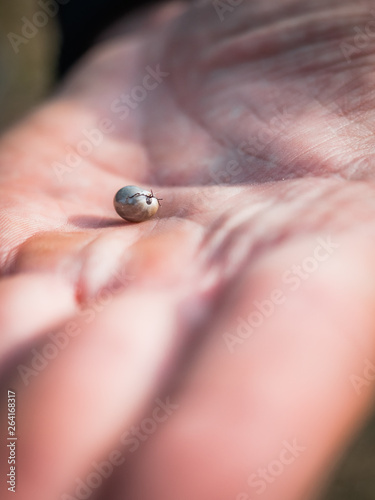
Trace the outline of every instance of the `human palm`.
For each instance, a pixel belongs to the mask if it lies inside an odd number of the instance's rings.
[[[253,498],[263,483],[265,499],[299,499],[315,494],[331,465],[363,420],[371,399],[371,383],[353,385],[353,376],[363,376],[374,357],[373,308],[375,298],[373,252],[375,202],[372,175],[372,47],[366,47],[348,63],[339,45],[353,34],[353,27],[367,24],[373,2],[280,1],[277,5],[269,0],[242,4],[219,18],[211,3],[193,5],[171,4],[120,24],[90,53],[51,101],[5,135],[0,146],[1,182],[1,249],[3,277],[0,284],[2,332],[1,356],[7,377],[3,387],[17,390],[18,498],[45,500],[75,491],[78,477],[85,481],[95,461],[105,460],[115,448],[126,459],[94,494],[101,498],[208,500]],[[131,183],[152,190],[163,200],[156,218],[138,225],[119,220],[111,203],[116,190]],[[135,453],[127,448],[120,436],[154,411],[156,396],[170,398],[176,408]],[[299,452],[273,476],[271,464],[294,442]],[[61,339],[45,364],[31,364],[52,340]]]

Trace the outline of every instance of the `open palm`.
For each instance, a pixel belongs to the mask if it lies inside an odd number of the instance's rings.
[[[211,2],[188,5],[172,3],[119,25],[93,49],[52,100],[4,136],[0,146],[1,208],[0,354],[6,376],[3,387],[17,393],[17,494],[20,499],[45,500],[75,493],[99,463],[118,450],[120,457],[100,489],[92,485],[93,494],[108,499],[218,500],[255,498],[261,492],[266,499],[301,499],[317,493],[335,458],[340,454],[368,412],[374,369],[374,321],[372,312],[375,300],[373,147],[372,64],[374,55],[370,42],[348,55],[342,41],[354,44],[355,27],[367,27],[375,2],[327,1],[268,0],[247,3],[219,12]],[[112,199],[118,189],[131,183],[154,191],[163,201],[156,218],[140,224],[123,222],[113,210]],[[128,439],[162,401],[169,416],[139,438],[139,450],[133,451]],[[2,446],[3,478],[9,470],[7,449]]]

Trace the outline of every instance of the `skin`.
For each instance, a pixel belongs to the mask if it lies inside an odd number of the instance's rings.
[[[76,489],[78,477],[85,481],[94,465],[118,449],[126,459],[94,494],[97,499],[217,500],[257,498],[257,488],[246,483],[252,474],[266,483],[263,499],[294,500],[316,496],[330,472],[369,414],[374,386],[365,363],[375,363],[374,339],[375,265],[374,261],[375,211],[373,132],[374,45],[372,39],[347,60],[339,46],[345,38],[354,46],[355,27],[366,28],[375,2],[266,0],[243,3],[220,20],[211,2],[194,5],[172,3],[120,23],[88,54],[54,97],[2,137],[0,148],[0,245],[1,255],[0,310],[3,399],[0,427],[6,429],[6,389],[17,391],[17,493],[19,500],[51,500]],[[156,217],[139,225],[120,221],[112,206],[113,194],[124,185],[150,186],[164,200]],[[133,453],[120,437],[154,413],[156,397],[169,398],[177,407]],[[20,364],[30,367],[36,351],[41,352],[54,333],[69,331],[68,345],[24,383],[19,370]],[[60,169],[85,137],[105,119],[109,129],[76,168]],[[156,65],[168,75],[140,102],[128,97]],[[248,317],[272,298],[274,302],[249,334]],[[113,112],[110,105],[123,94],[128,111]],[[8,472],[7,449],[1,445],[1,478]],[[287,458],[280,474],[271,474],[273,461]],[[298,455],[285,454],[286,444],[297,441]],[[352,376],[360,376],[366,382],[356,391]],[[223,334],[246,336],[233,345]],[[322,248],[321,240],[332,243],[329,251]]]

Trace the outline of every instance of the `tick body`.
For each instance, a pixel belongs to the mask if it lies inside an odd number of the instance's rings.
[[[156,214],[160,205],[160,198],[155,197],[152,191],[148,191],[136,186],[127,186],[120,189],[116,194],[114,198],[114,207],[119,216],[128,221],[133,222],[142,222],[147,220]]]

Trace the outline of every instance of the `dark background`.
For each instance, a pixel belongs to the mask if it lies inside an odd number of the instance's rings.
[[[152,4],[162,3],[158,0],[127,0],[71,0],[65,5],[61,5],[58,16],[62,35],[62,42],[58,68],[58,73],[62,76],[69,68],[89,47],[102,30],[126,14],[137,8]]]
[[[65,5],[61,5],[59,0],[0,0],[0,133],[20,119],[54,90],[56,83],[95,41],[103,30],[133,11],[161,2],[157,0],[67,0]],[[55,9],[58,5],[58,15],[49,15],[47,25],[40,28],[35,36],[15,48],[10,41],[9,36],[22,36],[25,18],[32,23],[36,13]]]

